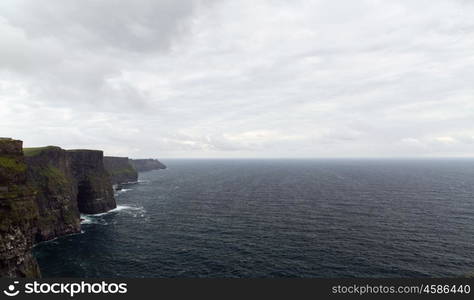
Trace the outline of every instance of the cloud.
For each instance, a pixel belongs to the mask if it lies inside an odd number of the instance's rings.
[[[452,137],[448,136],[440,136],[442,137],[438,137],[434,138],[434,141],[439,143],[446,144],[453,144],[457,143],[457,140]]]
[[[190,0],[177,1],[169,0],[152,1],[142,0],[137,0],[132,3],[125,0],[105,0],[100,1],[90,0],[77,1],[71,0],[49,0],[47,5],[34,0],[27,0],[11,1],[2,1],[2,9],[4,16],[12,26],[19,27],[32,39],[54,38],[69,46],[81,48],[100,48],[104,50],[121,51],[147,52],[169,48],[173,40],[188,28],[186,20],[196,8],[197,2]]]
[[[102,148],[113,155],[188,157],[286,157],[371,156],[472,156],[472,132],[474,116],[473,88],[471,80],[474,76],[474,6],[468,1],[330,1],[326,0],[310,1],[171,1],[92,1],[52,0],[46,5],[34,0],[3,0],[0,4],[0,134],[24,139],[27,145],[59,144],[64,147],[83,147]]]

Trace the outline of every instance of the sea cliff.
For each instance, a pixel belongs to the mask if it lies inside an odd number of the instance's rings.
[[[131,159],[130,162],[135,169],[139,172],[144,172],[154,170],[162,169],[166,169],[167,167],[157,159]]]
[[[116,208],[116,204],[113,192],[111,179],[104,166],[103,153],[102,151],[94,150],[69,150],[68,154],[71,160],[72,170],[73,175],[78,188],[77,200],[80,213],[95,214],[107,211]]]
[[[129,157],[118,157],[104,156],[104,166],[106,170],[109,174],[111,178],[112,184],[117,184],[135,182],[138,180],[138,173],[136,169],[131,165]]]
[[[133,160],[126,157],[104,157],[102,150],[67,150],[54,146],[35,148],[23,148],[23,141],[0,137],[0,277],[41,277],[40,270],[31,250],[35,243],[49,240],[62,236],[80,232],[80,214],[94,214],[106,212],[116,208],[113,189],[113,184],[118,184],[138,181],[138,172],[167,168],[164,164],[155,159],[143,159]]]
[[[39,216],[36,231],[35,240],[38,242],[52,239],[67,234],[76,233],[80,231],[80,219],[77,200],[78,189],[72,170],[72,164],[69,158],[67,151],[57,147],[49,146],[51,147],[25,149],[24,152],[28,168],[27,173],[27,182],[33,187],[36,192],[35,202],[39,210]]]
[[[106,212],[116,207],[110,176],[104,167],[103,152],[96,150],[65,150],[58,147],[51,146],[39,148],[28,148],[23,150],[22,141],[4,138],[0,138],[0,277],[40,277],[40,269],[31,253],[31,249],[35,243],[53,239],[60,236],[80,232],[80,213],[92,214]]]
[[[22,141],[0,138],[0,277],[40,277],[40,272],[38,266],[30,251],[33,244],[39,215],[39,211],[35,201],[36,191],[27,185],[27,166],[23,155],[22,146]]]

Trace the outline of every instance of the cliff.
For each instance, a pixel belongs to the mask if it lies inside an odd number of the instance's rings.
[[[40,272],[38,266],[30,251],[34,241],[33,238],[35,234],[38,217],[38,209],[35,203],[35,191],[27,185],[27,167],[24,158],[22,148],[22,141],[0,138],[0,277],[40,277]]]
[[[112,157],[104,156],[104,166],[106,170],[109,174],[111,178],[112,184],[116,184],[132,182],[136,182],[138,179],[138,174],[134,167],[130,164],[129,158],[125,157]]]
[[[100,213],[105,212],[116,207],[110,177],[104,166],[103,152],[95,150],[73,150],[67,151],[55,146],[22,149],[22,142],[17,140],[0,138],[0,277],[40,277],[39,268],[31,253],[31,249],[35,243],[80,231],[80,213]]]
[[[113,191],[110,177],[104,167],[103,151],[95,150],[68,150],[67,152],[71,162],[72,173],[78,189],[77,199],[79,211],[88,214],[95,214],[107,211],[116,208],[116,204]]]
[[[152,171],[150,170],[166,169],[166,166],[158,160],[156,159],[131,159],[130,162],[135,169],[139,172]]]
[[[40,270],[31,252],[34,243],[51,239],[80,231],[80,213],[93,214],[106,212],[116,207],[112,186],[112,183],[116,184],[137,181],[138,172],[167,168],[164,164],[155,159],[145,159],[131,160],[125,157],[104,157],[101,150],[65,150],[54,146],[22,149],[22,141],[5,138],[0,138],[0,277],[40,277]]]
[[[72,166],[67,151],[58,147],[51,146],[40,148],[26,148],[24,151],[28,168],[27,175],[27,182],[37,191],[35,200],[39,210],[39,215],[35,238],[36,242],[52,239],[63,235],[80,232],[80,216],[78,208],[77,199],[78,189],[75,182],[72,171]]]

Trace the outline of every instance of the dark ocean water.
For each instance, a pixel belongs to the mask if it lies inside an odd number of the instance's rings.
[[[83,226],[83,233],[40,244],[34,249],[44,277],[445,277],[461,276],[474,271],[474,160],[166,160],[169,170],[141,173],[139,184],[131,185],[116,197],[120,208],[107,214],[89,217]]]

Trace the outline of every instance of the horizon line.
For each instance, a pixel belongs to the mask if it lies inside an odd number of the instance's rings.
[[[381,156],[365,157],[352,157],[159,157],[155,159],[162,160],[169,159],[198,160],[246,160],[244,159],[252,160],[256,160],[260,159],[265,160],[329,160],[344,159],[348,160],[359,159],[370,159],[376,160],[381,159],[390,160],[407,159],[411,160],[416,159],[474,159],[474,156],[429,156],[415,157],[411,156],[401,157],[385,157]],[[136,159],[137,158],[129,157],[132,159]]]

